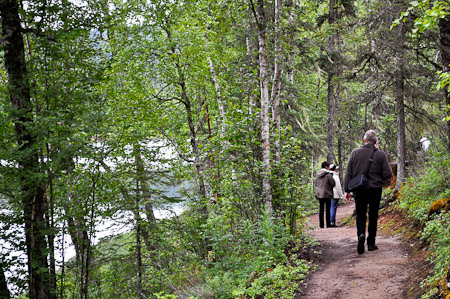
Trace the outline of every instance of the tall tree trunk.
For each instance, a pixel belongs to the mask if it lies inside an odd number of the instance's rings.
[[[88,216],[92,221],[93,217],[93,204],[91,204],[90,214],[86,207],[84,207],[78,194],[73,194],[74,185],[78,183],[78,178],[74,179],[70,179],[67,188],[70,191],[64,204],[64,208],[66,215],[68,227],[67,229],[74,245],[76,257],[76,261],[79,266],[80,271],[79,275],[80,279],[80,298],[87,298],[89,279],[89,265],[92,253],[92,249],[89,229],[88,224]],[[69,173],[73,173],[75,166],[74,161],[70,161],[70,166],[67,167]],[[93,181],[92,192],[95,188],[96,181]],[[92,224],[91,226],[91,236],[92,234]]]
[[[53,175],[49,169],[48,174],[49,200],[47,197],[44,197],[45,203],[48,206],[46,216],[45,214],[46,219],[46,223],[48,234],[49,256],[50,266],[49,270],[50,272],[49,283],[52,289],[55,290],[55,298],[56,296],[57,285],[56,274],[55,246],[55,234],[51,232],[55,232],[54,217],[54,203],[53,180]],[[47,161],[50,161],[50,158],[48,154],[50,151],[50,145],[47,143],[46,147],[47,151]]]
[[[334,150],[334,133],[335,125],[334,127],[335,112],[334,89],[332,80],[333,76],[332,74],[328,74],[327,83],[328,87],[327,96],[328,118],[327,119],[327,161],[330,163],[335,163]]]
[[[45,231],[45,223],[44,216],[45,212],[44,199],[45,188],[43,182],[43,173],[40,168],[39,161],[39,155],[37,138],[34,132],[33,107],[30,97],[30,90],[24,52],[24,46],[18,9],[18,2],[14,0],[1,0],[0,5],[0,10],[2,26],[3,50],[4,54],[5,68],[8,75],[8,90],[13,110],[11,114],[15,127],[18,145],[19,154],[17,161],[21,171],[20,181],[24,222],[25,226],[25,242],[27,250],[28,264],[29,298],[55,298],[55,291],[52,287],[47,258],[47,245]]]
[[[141,230],[142,224],[141,226],[142,220],[139,212],[140,210],[140,183],[143,173],[140,173],[140,166],[137,157],[136,153],[140,153],[140,148],[134,147],[136,168],[136,191],[135,202],[134,213],[136,224],[136,258],[137,280],[137,294],[138,298],[143,298],[142,279],[142,266],[141,243]]]
[[[137,274],[137,288],[138,298],[145,298],[143,291],[142,284],[142,278],[143,274],[142,267],[142,261],[141,246],[141,242],[140,238],[141,234],[141,230],[142,224],[141,226],[140,220],[137,219],[136,230],[136,254]]]
[[[83,295],[85,292],[86,283],[87,279],[87,263],[90,247],[91,249],[90,242],[86,221],[83,215],[78,215],[71,210],[68,203],[74,204],[79,207],[79,200],[70,193],[64,207],[67,218],[68,227],[68,231],[74,245],[77,263],[80,267],[80,279],[81,283],[80,288],[80,298],[84,298]]]
[[[158,246],[156,218],[154,214],[153,205],[151,201],[151,196],[147,177],[145,171],[145,167],[141,152],[141,145],[137,143],[133,147],[136,166],[137,183],[139,187],[139,191],[142,195],[144,202],[145,210],[147,218],[147,224],[140,227],[140,233],[143,238],[148,251],[152,252],[152,251],[156,250]],[[127,193],[125,190],[121,193],[128,197]]]
[[[310,178],[311,188],[311,194],[314,194],[314,179],[315,175],[314,177],[315,163],[315,157],[314,152],[311,156],[311,174]]]
[[[178,83],[181,89],[181,98],[186,110],[186,115],[189,128],[190,136],[190,141],[192,149],[194,156],[194,162],[197,172],[199,183],[199,192],[201,197],[203,201],[208,198],[206,188],[204,171],[203,170],[200,154],[198,147],[198,143],[196,135],[196,131],[192,117],[192,108],[191,101],[188,95],[185,77],[184,78],[182,67],[176,62],[176,68],[180,71],[180,75]],[[204,217],[208,218],[208,213],[206,204],[202,204],[202,210]],[[172,53],[176,53],[175,48],[171,48]],[[169,39],[172,39],[169,32]]]
[[[210,53],[209,46],[209,38],[207,33],[206,35],[206,39],[205,50],[207,54],[208,64],[209,62],[210,72],[212,77],[212,81],[214,85],[216,92],[218,106],[219,110],[219,114],[221,119],[221,137],[223,138],[226,134],[227,129],[226,120],[225,108],[222,96],[222,92],[221,87],[219,83],[219,79],[216,72],[215,66]],[[208,25],[208,30],[210,29],[210,25]]]
[[[266,31],[266,20],[264,4],[264,0],[258,0],[255,16],[257,21],[258,33],[259,57],[259,66],[261,101],[261,135],[263,150],[263,198],[266,208],[266,212],[271,216],[273,212],[273,205],[271,179],[270,134],[270,125],[269,110],[270,106],[269,97],[269,77],[267,67]]]
[[[192,108],[190,99],[187,93],[186,86],[183,79],[180,83],[182,91],[182,97],[186,110],[186,115],[188,123],[190,135],[190,141],[192,149],[194,156],[194,163],[196,167],[197,172],[199,181],[199,188],[200,194],[203,200],[207,199],[208,197],[206,192],[206,188],[204,175],[200,153],[198,147],[198,143],[196,135],[196,131],[192,117]]]
[[[216,175],[216,170],[214,170],[215,166],[215,161],[214,152],[215,151],[211,150],[210,157],[210,170],[213,169],[214,173],[214,179],[212,185],[212,191],[210,195],[214,197],[210,199],[217,204],[219,204],[219,181],[218,176],[220,176],[220,172],[217,168],[217,173]],[[207,121],[208,133],[208,138],[211,143],[212,137],[211,123],[210,118],[208,104],[206,98],[206,92],[205,92],[203,105],[205,108],[205,112],[206,112],[205,116]]]
[[[199,186],[199,191],[201,198],[200,212],[202,217],[201,221],[205,224],[209,216],[207,199],[209,198],[207,194],[205,180],[205,176],[201,159],[200,152],[198,148],[198,141],[196,136],[196,132],[193,119],[192,118],[192,108],[190,99],[188,95],[186,86],[184,78],[180,78],[179,84],[181,88],[181,94],[183,102],[185,106],[186,111],[186,115],[189,128],[191,145],[194,156],[194,163],[196,168]],[[208,240],[206,243],[199,244],[199,252],[202,258],[206,258],[209,246],[210,248]],[[179,70],[181,68],[178,66]]]
[[[84,222],[90,226],[88,226],[89,230],[84,240],[83,247],[83,253],[84,263],[81,265],[85,267],[82,278],[81,295],[81,299],[87,299],[89,295],[89,285],[91,280],[91,276],[90,272],[91,268],[91,262],[94,257],[94,255],[91,238],[89,237],[94,235],[94,230],[95,226],[94,222],[95,216],[95,192],[97,184],[98,179],[98,175],[96,175],[92,182],[91,193],[91,200],[89,210],[87,214],[89,218]]]
[[[395,88],[395,92],[397,116],[397,155],[398,159],[397,172],[397,178],[395,190],[399,190],[400,186],[404,183],[405,179],[405,121],[404,98],[404,27],[403,22],[400,22],[397,28],[396,56],[395,58],[396,64],[395,81],[396,83]],[[398,9],[402,10],[402,0],[397,0]]]
[[[281,128],[280,105],[280,93],[281,85],[282,63],[282,49],[280,37],[281,37],[281,18],[282,0],[275,0],[275,41],[274,39],[275,46],[274,69],[273,81],[272,88],[271,97],[271,101],[273,104],[273,122],[275,123],[274,146],[274,159],[275,163],[279,164],[281,160]]]
[[[4,264],[2,260],[0,258],[0,298],[9,299],[10,297],[10,293],[7,284],[6,278],[4,272]]]
[[[56,272],[55,247],[55,235],[51,232],[55,231],[54,220],[54,206],[52,190],[51,189],[50,199],[49,203],[46,199],[46,203],[49,205],[48,212],[46,215],[46,226],[48,231],[49,231],[48,235],[49,257],[49,284],[52,289],[56,291],[57,287]]]
[[[440,19],[439,23],[440,37],[440,41],[442,65],[442,69],[444,73],[450,73],[450,18],[448,17]],[[450,106],[450,86],[447,85],[444,89],[445,97],[447,106]],[[447,122],[447,134],[448,138],[447,145],[449,152],[450,150],[450,118]],[[447,117],[450,117],[450,112],[448,112]]]
[[[334,146],[335,114],[335,108],[334,91],[333,78],[335,70],[334,61],[333,65],[329,67],[330,71],[328,73],[327,84],[328,86],[327,99],[328,116],[327,123],[327,160],[330,164],[335,162],[334,151]],[[335,0],[330,0],[329,7],[329,13],[328,20],[331,27],[335,23]],[[330,53],[335,53],[335,37],[333,33],[329,39],[329,49]]]
[[[343,163],[343,155],[344,149],[342,140],[343,138],[342,136],[341,123],[342,122],[338,121],[337,126],[337,131],[338,147],[337,152],[338,154],[337,163],[339,166],[339,177],[342,178],[343,176],[343,168],[344,170]]]
[[[288,12],[289,31],[288,36],[290,36],[294,31],[296,27],[295,23],[296,17],[295,12],[296,14],[296,4],[291,0],[292,1],[288,0],[284,3],[286,3],[285,7]],[[286,65],[285,70],[286,68],[286,80],[289,84],[293,84],[294,82],[294,71],[292,55],[291,53],[287,53],[287,56],[285,61]]]

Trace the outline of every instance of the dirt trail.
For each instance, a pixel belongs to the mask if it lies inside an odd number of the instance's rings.
[[[345,298],[353,298],[357,299],[368,298],[376,299],[381,298],[407,298],[407,282],[413,270],[409,262],[407,245],[403,244],[399,237],[395,237],[384,235],[378,230],[376,244],[380,249],[368,252],[366,247],[365,254],[359,255],[356,250],[357,241],[355,224],[334,228],[318,228],[318,214],[309,217],[310,221],[309,225],[314,229],[309,234],[321,243],[322,254],[318,268],[306,282],[301,293],[296,295],[296,299],[304,298],[319,299],[330,298],[334,299]],[[339,207],[337,211],[337,224],[342,223],[343,219],[353,213],[354,207],[354,201]]]

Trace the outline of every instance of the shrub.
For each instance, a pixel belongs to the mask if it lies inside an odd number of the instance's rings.
[[[423,229],[420,234],[421,239],[430,244],[428,260],[432,263],[433,268],[428,277],[422,282],[421,286],[428,291],[422,297],[427,298],[437,295],[443,298],[449,294],[446,285],[442,282],[447,273],[450,262],[450,215],[448,211],[447,203],[450,196],[450,174],[448,171],[450,164],[450,155],[441,153],[435,153],[428,163],[421,176],[408,179],[399,192],[399,207],[407,212],[407,215],[416,221],[421,221]]]
[[[443,298],[450,293],[446,284],[441,282],[446,281],[447,272],[450,264],[450,213],[443,213],[436,216],[434,219],[427,222],[425,227],[421,234],[422,238],[427,240],[430,244],[430,254],[427,259],[433,263],[433,269],[430,275],[423,281],[422,285],[427,287],[436,285],[440,288],[433,288],[425,297],[434,294],[437,289],[442,294],[438,294]]]

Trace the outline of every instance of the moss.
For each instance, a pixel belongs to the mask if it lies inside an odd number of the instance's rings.
[[[450,199],[448,198],[439,198],[431,204],[428,210],[428,217],[429,217],[434,214],[439,213],[443,210],[447,212],[449,211],[450,205]]]
[[[437,286],[439,298],[443,298],[450,299],[450,290],[447,285],[447,281],[446,277],[444,277],[438,281],[435,282],[436,288]]]

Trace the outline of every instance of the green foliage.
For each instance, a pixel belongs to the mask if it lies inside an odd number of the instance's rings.
[[[261,220],[247,236],[241,235],[240,240],[247,237],[252,238],[246,240],[245,244],[240,244],[236,247],[232,247],[235,251],[239,249],[239,252],[217,260],[207,273],[209,278],[206,282],[211,290],[212,298],[246,298],[244,296],[256,297],[259,296],[265,296],[265,298],[293,298],[294,293],[298,288],[298,284],[304,279],[306,274],[310,271],[311,266],[306,260],[297,259],[297,255],[290,255],[290,259],[287,258],[285,251],[287,246],[286,242],[293,240],[285,234],[280,235],[280,228],[275,225],[269,220]],[[305,241],[300,238],[295,240],[295,244],[300,244]]]
[[[198,220],[185,214],[179,219],[169,219],[161,221],[159,225],[164,234],[156,251],[149,251],[143,246],[143,262],[148,262],[144,272],[146,293],[150,293],[159,298],[176,298],[187,296],[202,298],[230,298],[245,294],[250,296],[261,295],[284,298],[293,298],[293,293],[310,269],[310,264],[293,254],[286,255],[287,248],[299,253],[306,247],[312,246],[312,241],[303,234],[297,234],[295,238],[288,235],[284,226],[275,219],[266,216],[254,223],[225,215],[211,216],[206,225],[202,238],[207,239],[211,247],[207,261],[201,261],[194,255],[195,249],[189,244],[195,241],[188,227]],[[134,234],[124,234],[111,239],[106,239],[95,247],[95,270],[90,276],[97,283],[90,286],[90,295],[100,298],[130,298],[136,296],[134,273],[136,269]],[[77,286],[77,265],[73,259],[67,266],[64,281],[67,298],[72,298],[71,293]],[[158,256],[158,265],[153,262],[154,256]],[[176,292],[171,286],[179,286]]]
[[[411,33],[417,37],[424,35],[424,31],[429,30],[438,30],[439,22],[450,15],[450,5],[448,1],[432,0],[417,0],[409,2],[407,10],[401,13],[400,17],[393,22],[393,26],[398,25],[401,21],[405,22],[410,14],[414,14],[419,16],[414,21],[414,27]],[[450,83],[450,74],[438,70],[437,73],[441,81],[436,85],[437,89],[446,89]],[[446,35],[447,33],[441,31],[440,35]],[[447,115],[446,117],[448,122],[449,115]]]
[[[303,260],[298,260],[294,266],[288,265],[278,265],[273,269],[269,268],[253,281],[251,282],[249,287],[233,291],[233,296],[237,298],[243,298],[240,296],[249,296],[253,298],[259,296],[264,296],[264,298],[269,298],[273,299],[278,298],[294,298],[294,294],[298,287],[298,283],[303,281],[310,268],[307,262]]]
[[[427,222],[425,227],[421,234],[421,238],[429,242],[431,254],[428,256],[428,260],[434,265],[430,275],[422,282],[422,286],[429,290],[431,286],[435,286],[442,278],[446,277],[450,264],[450,212],[443,212]],[[436,289],[432,288],[423,298],[430,298],[436,293]]]
[[[163,293],[165,292],[161,292],[153,294],[154,295],[155,295],[157,299],[176,299],[179,297],[175,295],[167,295]],[[189,297],[189,299],[199,299],[196,297],[191,297],[193,296]]]
[[[399,18],[393,22],[393,26],[398,25],[400,21],[406,22],[407,17],[413,12],[420,13],[422,14],[418,17],[414,21],[415,28],[411,31],[414,33],[423,33],[424,30],[435,28],[438,24],[440,19],[444,18],[450,14],[450,7],[448,1],[426,0],[421,0],[417,1],[413,1],[409,2],[409,6],[406,11],[402,12]]]
[[[436,291],[435,287],[446,274],[450,265],[450,212],[443,208],[438,214],[431,207],[438,201],[450,198],[450,191],[448,188],[450,181],[450,175],[448,171],[450,164],[450,154],[446,153],[436,152],[430,159],[423,173],[421,173],[420,177],[410,178],[401,189],[399,195],[399,206],[406,211],[409,216],[416,221],[420,221],[424,227],[420,235],[423,240],[430,244],[430,253],[428,258],[433,265],[433,269],[421,285],[427,292],[423,298],[431,298]]]
[[[427,215],[430,205],[436,200],[450,195],[448,188],[450,181],[450,176],[447,170],[450,165],[450,157],[446,154],[437,152],[428,163],[424,173],[422,173],[420,177],[411,177],[401,189],[399,194],[400,202],[400,207],[408,211],[409,215],[418,221],[423,221],[427,219],[428,215]]]
[[[166,295],[162,292],[158,292],[160,293],[156,293],[152,294],[155,295],[157,299],[176,299],[179,297],[175,295]]]

